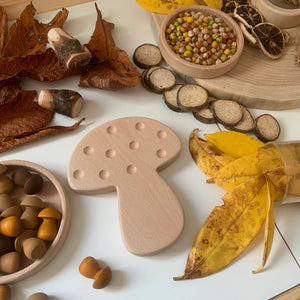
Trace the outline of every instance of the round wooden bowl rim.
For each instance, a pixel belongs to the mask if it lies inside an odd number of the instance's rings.
[[[274,13],[278,13],[279,12],[284,16],[288,17],[292,16],[296,16],[300,14],[300,8],[286,8],[280,7],[274,4],[270,1],[268,0],[264,0],[266,1],[260,1],[262,2],[261,5],[263,5],[274,12]]]
[[[219,76],[231,70],[235,65],[238,61],[242,53],[244,45],[244,37],[242,32],[239,26],[230,16],[223,12],[217,9],[211,7],[199,5],[192,5],[179,8],[173,11],[165,17],[161,25],[159,36],[159,40],[161,49],[163,56],[168,56],[167,61],[170,56],[174,60],[176,64],[180,65],[185,68],[191,70],[191,72],[211,72],[215,71],[218,75],[214,76],[210,76],[210,78]],[[178,13],[186,11],[193,11],[200,11],[204,13],[210,14],[214,16],[219,17],[233,30],[236,36],[237,40],[237,50],[235,54],[227,61],[217,65],[203,66],[191,63],[186,61],[170,49],[165,37],[165,29],[170,23]],[[176,70],[176,66],[169,66],[172,67]],[[188,76],[190,74],[184,73]],[[231,65],[233,67],[228,67]],[[222,69],[224,71],[222,74]]]
[[[8,166],[23,166],[28,168],[41,174],[49,179],[56,189],[59,196],[61,208],[62,217],[58,231],[56,237],[47,250],[44,256],[40,259],[35,261],[26,267],[14,273],[10,274],[0,275],[0,284],[6,284],[19,281],[29,277],[33,275],[39,271],[43,268],[56,256],[63,244],[66,238],[70,228],[70,206],[65,192],[61,185],[54,175],[49,171],[43,167],[39,165],[32,162],[21,160],[7,160],[2,162],[0,163]]]

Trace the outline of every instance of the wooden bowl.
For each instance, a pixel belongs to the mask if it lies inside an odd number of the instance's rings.
[[[46,169],[34,163],[20,160],[9,160],[0,162],[2,164],[8,167],[7,175],[10,176],[16,168],[22,166],[27,168],[32,173],[38,173],[44,178],[44,184],[42,190],[36,196],[40,197],[47,206],[54,207],[60,211],[62,215],[57,234],[53,242],[47,242],[47,250],[43,257],[40,259],[32,261],[22,257],[22,269],[14,273],[8,274],[0,273],[0,284],[6,284],[16,282],[32,276],[43,268],[57,255],[65,240],[69,231],[70,225],[70,209],[68,200],[62,187],[56,178]],[[13,198],[21,200],[27,196],[22,187],[15,187],[13,191],[10,194]]]
[[[169,66],[177,72],[191,77],[204,79],[207,78],[214,78],[229,72],[237,63],[242,53],[244,45],[244,39],[243,34],[238,24],[227,14],[217,9],[207,6],[194,5],[190,6],[186,6],[175,10],[166,16],[163,21],[159,33],[159,45],[162,55]],[[189,62],[183,59],[170,48],[165,37],[165,30],[176,16],[181,12],[185,12],[186,11],[199,11],[207,15],[212,15],[218,17],[226,23],[228,27],[232,29],[236,37],[237,47],[236,53],[228,60],[222,63],[215,65],[201,65]]]
[[[278,0],[252,0],[252,4],[258,8],[261,12],[266,20],[281,28],[291,28],[300,25],[300,7],[293,8],[284,3],[284,1]]]

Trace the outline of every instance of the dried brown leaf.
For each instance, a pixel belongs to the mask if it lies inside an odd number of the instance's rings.
[[[0,104],[4,103],[15,97],[17,95],[21,88],[20,85],[20,79],[19,77],[15,77],[7,80],[0,81]]]
[[[37,96],[37,91],[20,91],[17,96],[10,101],[0,105],[0,138],[4,139],[21,135],[29,133],[34,132],[46,126],[52,119],[54,113],[38,105],[38,103],[34,100]]]
[[[10,33],[10,40],[6,45],[4,49],[4,56],[24,56],[43,53],[46,49],[47,43],[48,43],[47,34],[50,29],[54,27],[58,27],[62,28],[66,20],[68,15],[68,11],[64,8],[59,12],[56,15],[48,24],[44,24],[39,22],[34,18],[36,10],[31,2],[30,4],[26,6],[19,19],[15,20],[17,21],[11,25],[9,33]]]
[[[18,136],[9,138],[5,138],[1,140],[0,141],[0,153],[1,153],[21,145],[44,138],[72,131],[76,129],[84,119],[85,118],[83,118],[71,126],[54,126],[40,129],[34,132],[33,132]]]
[[[0,56],[2,56],[3,51],[7,41],[8,27],[8,18],[5,9],[2,7],[0,7]]]

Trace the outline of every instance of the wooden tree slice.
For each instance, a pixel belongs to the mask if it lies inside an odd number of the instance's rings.
[[[236,66],[229,72],[219,77],[210,79],[191,78],[187,76],[182,77],[189,82],[196,82],[208,91],[209,94],[219,99],[228,99],[235,100],[249,108],[280,110],[295,108],[300,107],[300,67],[296,65],[295,58],[297,46],[300,42],[300,26],[285,30],[290,34],[290,40],[281,58],[277,60],[268,59],[262,52],[262,51],[251,46],[246,42],[240,59]],[[153,14],[152,15],[158,29],[165,15]]]
[[[151,119],[139,117],[127,117],[106,123],[96,128],[86,135],[80,142],[73,153],[70,162],[68,172],[68,181],[72,189],[77,192],[86,194],[106,192],[113,190],[117,191],[119,202],[119,218],[122,236],[125,245],[130,252],[137,255],[148,255],[161,250],[173,243],[181,233],[184,225],[184,217],[182,208],[174,193],[158,174],[157,171],[168,165],[177,158],[181,150],[181,143],[177,136],[166,125]]]

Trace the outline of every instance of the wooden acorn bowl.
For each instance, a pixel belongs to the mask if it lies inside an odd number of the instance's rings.
[[[196,5],[192,5],[190,6],[186,6],[176,9],[166,16],[162,22],[159,32],[159,46],[163,57],[169,66],[177,72],[181,74],[196,78],[206,79],[207,78],[214,78],[222,75],[232,70],[239,60],[243,50],[244,44],[244,39],[243,34],[238,24],[227,14],[217,9],[208,6]],[[211,15],[215,17],[219,17],[222,21],[226,23],[229,28],[231,28],[236,37],[237,47],[236,53],[228,60],[222,63],[215,65],[201,65],[186,61],[174,52],[168,45],[165,35],[165,30],[178,14],[187,11],[192,11],[201,12],[207,15]]]
[[[1,161],[0,163],[7,166],[8,169],[6,173],[9,177],[13,172],[13,171],[19,167],[25,167],[32,173],[40,174],[44,180],[43,188],[36,196],[40,197],[47,206],[56,208],[61,212],[62,218],[60,221],[58,231],[55,239],[51,242],[47,242],[47,251],[41,259],[33,260],[34,261],[24,258],[22,260],[22,268],[18,271],[10,274],[0,273],[0,284],[7,284],[19,281],[29,277],[33,275],[42,269],[57,255],[65,240],[69,231],[70,225],[70,211],[69,202],[65,193],[61,185],[52,173],[43,167],[32,162],[20,160],[9,160],[5,161]],[[29,195],[24,194],[24,189],[21,187],[15,187],[10,194],[13,198],[21,200]]]

